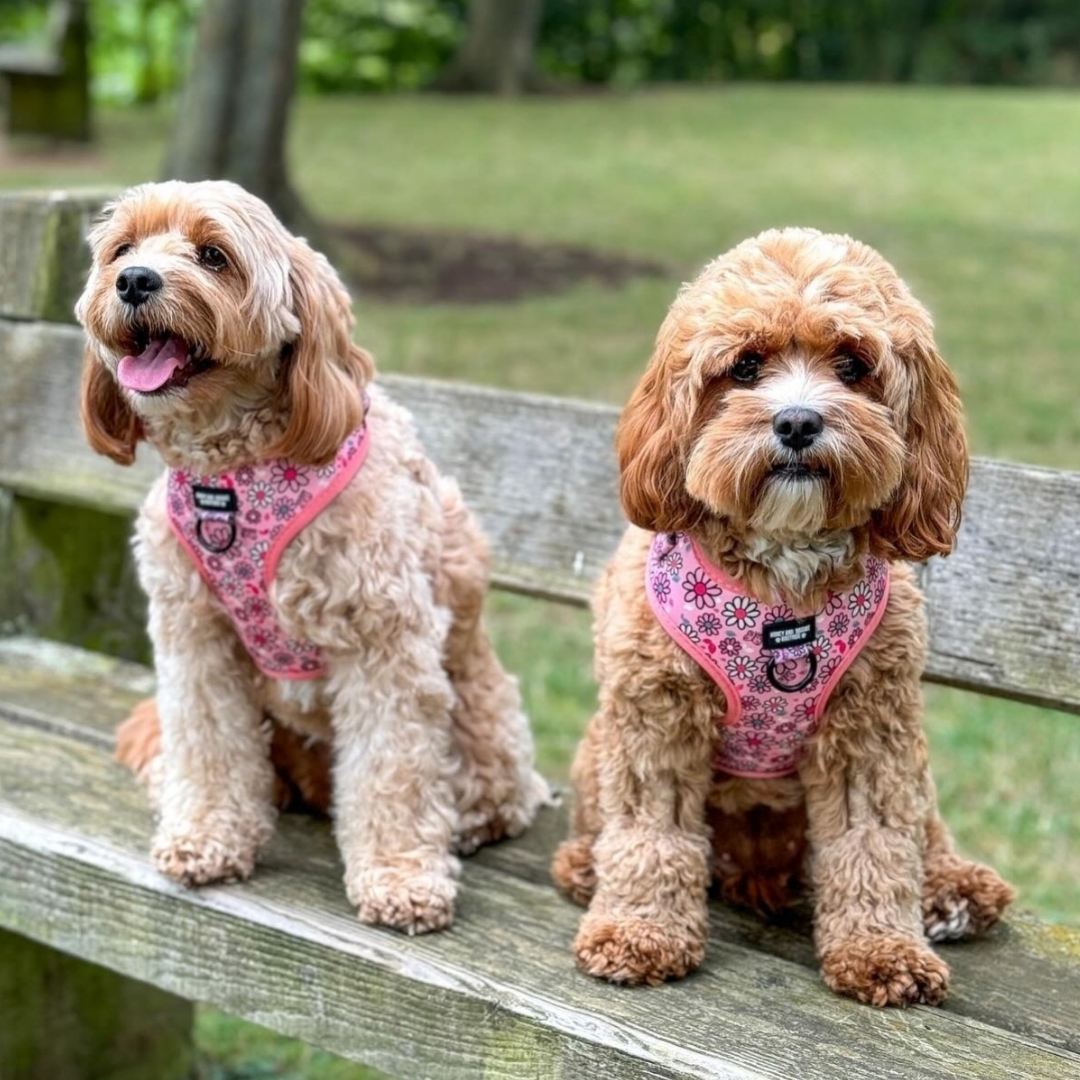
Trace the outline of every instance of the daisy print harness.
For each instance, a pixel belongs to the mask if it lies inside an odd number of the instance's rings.
[[[816,731],[832,691],[860,651],[884,614],[889,588],[888,562],[867,556],[862,578],[840,593],[829,592],[824,608],[812,615],[797,616],[786,604],[765,605],[747,594],[745,587],[711,564],[687,534],[656,534],[646,566],[646,593],[656,617],[673,640],[699,664],[724,692],[728,709],[718,727],[713,764],[715,772],[741,777],[774,778],[796,773],[806,739]]]
[[[230,617],[241,640],[258,669],[276,679],[305,680],[325,676],[325,665],[317,645],[288,637],[277,622],[270,599],[270,591],[281,556],[293,539],[339,494],[358,471],[368,452],[369,436],[366,421],[346,439],[333,462],[323,467],[301,465],[279,458],[211,475],[197,476],[183,470],[169,469],[167,476],[167,503],[169,520],[175,534]]]

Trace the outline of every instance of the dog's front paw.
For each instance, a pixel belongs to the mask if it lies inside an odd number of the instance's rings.
[[[928,864],[923,888],[922,909],[925,932],[931,941],[957,940],[977,935],[992,927],[1015,897],[1015,890],[990,867],[955,857]]]
[[[668,979],[680,978],[699,967],[704,955],[704,939],[690,935],[677,927],[636,917],[620,917],[588,913],[583,918],[574,946],[578,965],[586,973],[615,983],[631,985],[657,985]]]
[[[822,978],[833,991],[875,1006],[905,1006],[919,1003],[937,1005],[943,1000],[948,986],[949,967],[925,944],[900,936],[875,935],[846,941],[823,952],[821,959]]]
[[[162,829],[155,838],[152,849],[152,861],[158,871],[188,887],[218,882],[243,881],[251,876],[261,847],[268,840],[272,828],[269,824],[255,826],[238,824],[228,827],[220,823],[213,830],[179,829]]]
[[[442,929],[452,924],[456,883],[450,871],[407,867],[383,866],[369,868],[346,878],[347,893],[362,922],[396,928],[411,935]]]

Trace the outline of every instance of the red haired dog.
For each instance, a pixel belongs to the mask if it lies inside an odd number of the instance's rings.
[[[1013,892],[992,870],[958,858],[937,812],[921,718],[920,678],[927,653],[926,619],[913,573],[905,562],[951,551],[969,470],[956,383],[935,348],[930,319],[888,263],[869,247],[845,237],[791,228],[765,233],[716,260],[678,296],[660,330],[652,361],[622,416],[617,438],[623,507],[632,525],[595,591],[595,639],[600,705],[576,757],[574,835],[558,850],[553,869],[558,885],[588,907],[574,946],[582,970],[615,982],[650,983],[684,975],[701,964],[707,936],[706,892],[712,877],[726,898],[769,912],[788,902],[807,875],[813,890],[816,944],[824,978],[832,989],[878,1005],[941,1001],[949,971],[927,942],[982,931],[997,919]]]
[[[126,728],[126,758],[147,773],[160,816],[152,857],[159,870],[188,885],[248,877],[274,826],[274,755],[305,797],[324,804],[327,761],[332,762],[332,804],[348,894],[363,920],[419,932],[450,923],[458,853],[525,828],[546,792],[532,768],[532,744],[515,685],[499,666],[480,619],[488,572],[486,547],[457,490],[425,457],[408,414],[371,383],[373,362],[352,340],[350,298],[325,258],[285,230],[265,204],[231,183],[169,183],[134,188],[115,203],[90,235],[94,266],[76,311],[89,336],[83,379],[83,418],[91,446],[125,465],[142,438],[157,448],[169,469],[151,491],[138,519],[135,550],[150,612],[161,722],[144,710]]]

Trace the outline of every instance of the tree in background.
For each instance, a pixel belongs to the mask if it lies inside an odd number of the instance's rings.
[[[436,87],[445,91],[489,93],[508,95],[544,89],[546,85],[536,61],[536,49],[544,0],[471,0],[468,11],[466,35],[447,69],[437,81]]]
[[[285,159],[285,142],[289,110],[295,86],[303,0],[205,0],[200,17],[192,67],[181,98],[173,139],[165,167],[166,176],[188,180],[227,178],[266,200],[288,227],[323,242],[325,237],[289,182]]]

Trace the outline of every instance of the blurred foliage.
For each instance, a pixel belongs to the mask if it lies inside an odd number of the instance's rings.
[[[465,0],[307,0],[300,58],[301,84],[317,91],[335,91],[417,89],[430,82],[450,58],[464,30]]]
[[[539,47],[541,66],[564,82],[623,86],[653,81],[776,80],[1002,84],[1074,84],[1080,80],[1080,2],[1076,0],[546,0]],[[428,85],[444,67],[464,33],[469,0],[307,0],[300,63],[301,86],[316,92],[410,90]],[[92,0],[94,86],[97,98],[123,103],[152,101],[174,89],[182,78],[201,0]],[[43,37],[47,0],[0,0],[0,39],[30,40]]]
[[[93,91],[96,99],[121,104],[150,103],[175,89],[184,78],[186,58],[194,32],[195,16],[201,0],[90,0]],[[32,49],[47,45],[49,4],[43,0],[0,0],[0,41],[13,41]]]
[[[177,88],[186,75],[186,59],[193,36],[198,0],[91,0],[91,25],[93,36],[93,72],[95,97],[121,103],[150,103]]]
[[[1080,4],[1074,0],[547,0],[541,40],[541,62],[554,75],[596,83],[727,79],[961,83],[1075,83],[1080,75]]]

